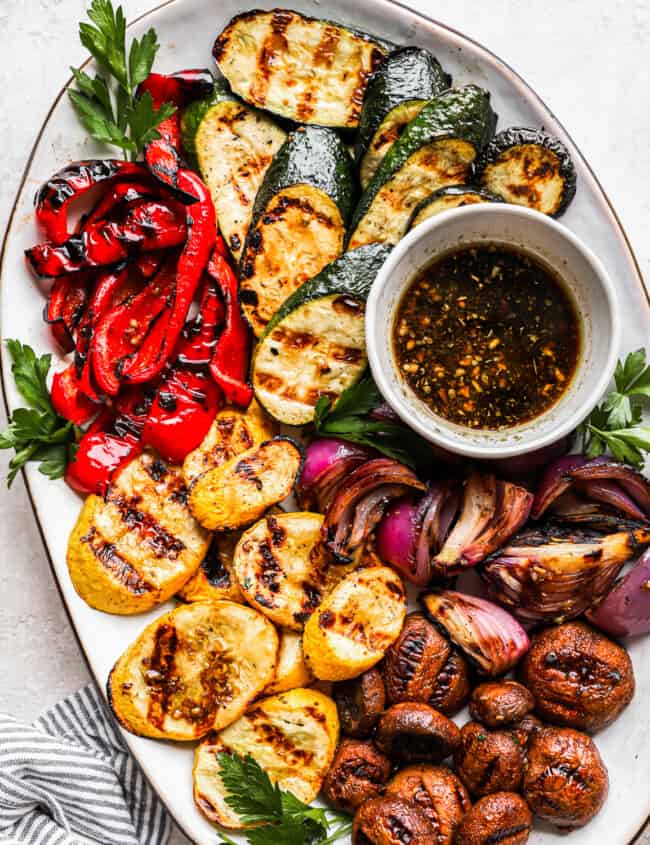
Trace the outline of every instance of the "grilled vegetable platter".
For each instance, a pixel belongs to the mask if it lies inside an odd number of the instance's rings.
[[[6,341],[4,374],[12,410],[0,447],[13,450],[8,483],[25,464],[46,536],[58,550],[57,576],[91,662],[133,750],[183,827],[199,843],[404,845],[547,842],[560,830],[580,843],[619,823],[608,841],[625,843],[622,794],[648,788],[632,759],[642,745],[624,745],[645,711],[650,601],[650,483],[643,470],[650,432],[644,420],[650,389],[650,364],[640,341],[622,357],[613,388],[574,435],[539,452],[487,464],[440,452],[410,430],[383,400],[369,373],[365,345],[365,301],[374,280],[394,245],[426,219],[474,203],[515,203],[571,223],[573,207],[594,200],[594,180],[550,118],[514,119],[520,86],[504,94],[505,70],[471,74],[445,30],[415,44],[370,11],[366,28],[306,7],[248,10],[221,21],[199,0],[157,13],[156,27],[126,36],[122,9],[94,0],[79,35],[98,63],[96,73],[75,69],[66,120],[93,153],[64,157],[50,175],[41,154],[33,215],[21,241],[30,296],[18,339]],[[163,73],[153,69],[160,38],[171,32],[181,6],[188,8],[196,39],[182,51],[187,66]],[[647,337],[648,316],[638,308],[630,323],[630,344]],[[206,48],[212,49],[212,67],[197,65]],[[603,250],[622,250],[618,235]]]

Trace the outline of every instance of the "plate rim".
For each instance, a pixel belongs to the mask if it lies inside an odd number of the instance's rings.
[[[604,211],[609,215],[612,226],[620,240],[634,276],[650,310],[650,282],[646,283],[631,242],[611,200],[589,162],[569,132],[548,105],[518,72],[484,44],[436,18],[412,8],[400,0],[371,0],[377,6],[396,7],[472,45],[507,76],[526,89],[528,95],[536,100],[562,129],[573,145],[598,188]],[[70,76],[53,99],[38,129],[23,168],[7,221],[0,248],[0,300],[4,287],[4,268],[8,243],[13,229],[18,204],[25,188],[27,178],[37,150],[52,115],[75,78]],[[80,637],[56,571],[27,474],[22,467],[21,474],[31,510],[48,564],[67,619],[92,681],[96,683],[105,699],[105,692],[97,681],[92,670],[86,648]],[[134,758],[144,777],[176,826],[190,842],[194,841],[174,812],[157,791],[140,765],[138,758],[134,753]],[[127,22],[127,29],[170,5],[181,4],[185,0],[163,0]],[[0,354],[0,378],[3,405],[8,419],[11,413],[5,384],[8,377]],[[650,810],[644,821],[626,845],[637,845],[650,823]],[[83,69],[94,61],[89,56],[78,68]],[[0,324],[0,338],[4,338],[4,334]]]

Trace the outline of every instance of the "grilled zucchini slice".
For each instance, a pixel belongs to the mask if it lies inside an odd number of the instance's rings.
[[[404,234],[414,207],[434,191],[442,187],[467,181],[476,155],[493,134],[496,117],[490,106],[489,93],[472,84],[462,88],[447,91],[429,102],[408,125],[399,139],[392,145],[363,194],[353,216],[348,248],[352,249],[372,242],[397,243]]]
[[[126,730],[141,736],[185,741],[198,739],[211,730],[220,730],[238,719],[252,700],[273,680],[277,664],[279,641],[273,625],[254,609],[228,601],[196,603],[180,606],[151,623],[127,649],[117,661],[108,679],[108,696],[113,712]]]
[[[321,540],[322,516],[316,513],[298,512],[266,516],[243,533],[236,547],[233,562],[235,576],[247,602],[279,626],[299,631],[307,619],[320,603],[326,585],[329,557]]]
[[[400,136],[409,122],[416,117],[426,103],[450,87],[452,78],[444,72],[439,62],[429,51],[416,47],[405,47],[390,54],[370,80],[366,92],[360,117],[357,139],[355,146],[355,157],[360,168],[361,185],[365,190],[385,154]]]
[[[303,647],[306,663],[316,677],[322,680],[337,681],[356,677],[379,662],[400,633],[406,613],[406,598],[403,585],[398,575],[389,567],[380,566],[356,570],[339,582],[327,595],[306,623],[303,636]]]
[[[269,695],[277,694],[309,685],[314,681],[314,677],[307,666],[304,657],[302,646],[302,638],[300,633],[288,630],[282,630],[280,637],[280,645],[275,680],[265,689],[264,694]]]
[[[224,463],[234,457],[275,436],[278,432],[275,423],[264,412],[258,403],[254,400],[245,411],[233,408],[226,408],[217,414],[207,435],[197,449],[187,455],[183,464],[183,477],[188,487],[202,474]]]
[[[378,67],[384,57],[384,49],[380,43],[363,34],[334,23],[310,18],[291,10],[276,9],[268,12],[258,10],[244,13],[234,17],[217,38],[213,48],[213,55],[221,72],[234,90],[248,103],[299,123],[306,123],[342,128],[356,128],[368,78]]]
[[[187,491],[179,467],[167,465],[152,453],[146,452],[126,466],[117,476],[104,498],[93,495],[87,497],[69,540],[67,562],[72,582],[79,595],[92,607],[110,613],[126,615],[143,612],[161,603],[176,593],[195,572],[206,554],[210,541],[210,534],[196,522],[187,505]]]
[[[372,244],[345,254],[331,263],[289,297],[269,323],[257,347],[252,366],[252,382],[258,401],[276,419],[289,425],[303,425],[313,421],[316,403],[321,396],[327,396],[334,400],[361,377],[367,362],[365,344],[365,300],[376,275],[391,250],[389,246]]]
[[[562,142],[540,130],[514,127],[497,134],[475,163],[480,185],[499,194],[508,202],[527,206],[553,217],[559,217],[564,213],[575,195],[577,177],[570,154]]]
[[[183,139],[186,152],[193,155],[202,178],[210,190],[220,229],[234,257],[239,261],[250,223],[255,197],[274,156],[286,138],[286,132],[276,125],[270,117],[248,106],[232,94],[224,81],[219,79],[216,83],[212,96],[204,100],[195,101],[186,108],[182,117]]]
[[[217,531],[232,531],[249,525],[259,519],[267,509],[283,500],[292,492],[302,464],[302,450],[296,442],[286,437],[276,437],[233,458],[200,476],[190,488],[189,506],[196,519],[205,527]]]
[[[240,271],[240,297],[244,312],[258,338],[273,315],[290,294],[342,252],[345,235],[345,227],[354,202],[356,186],[351,157],[340,138],[331,130],[318,127],[302,127],[291,134],[276,155],[257,194],[250,229],[242,256]]]
[[[238,532],[224,532],[214,536],[207,553],[196,573],[188,580],[176,596],[181,600],[187,602],[227,600],[243,603],[243,595],[233,574],[232,565],[234,551],[240,536]]]
[[[320,790],[325,775],[333,759],[339,735],[339,722],[336,706],[331,698],[316,690],[299,688],[258,701],[241,718],[219,733],[210,734],[196,749],[193,775],[195,801],[199,809],[209,820],[229,829],[239,829],[245,826],[225,801],[225,790],[221,780],[218,754],[237,754],[242,757],[251,756],[267,773],[271,781],[306,803],[313,801]]]
[[[465,185],[455,185],[442,188],[433,193],[419,204],[412,213],[407,229],[409,231],[429,218],[448,210],[475,204],[494,202],[504,202],[503,198],[484,189]]]

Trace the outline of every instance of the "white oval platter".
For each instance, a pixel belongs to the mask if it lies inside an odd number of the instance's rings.
[[[401,44],[415,44],[430,49],[453,76],[456,85],[474,82],[490,90],[501,128],[511,125],[542,126],[562,139],[571,151],[578,173],[578,195],[562,221],[595,250],[616,282],[625,317],[623,352],[650,343],[650,311],[648,295],[628,243],[615,214],[591,170],[561,125],[525,82],[488,50],[446,27],[390,0],[327,0],[291,0],[285,5],[306,13],[351,24]],[[41,239],[33,220],[33,195],[42,182],[70,160],[114,155],[86,138],[63,91],[53,105],[32,152],[5,237],[3,250],[1,320],[3,337],[16,337],[31,344],[38,352],[56,351],[42,318],[43,292],[24,264],[23,250]],[[599,842],[618,845],[632,842],[650,814],[650,638],[629,644],[637,675],[637,696],[622,718],[596,738],[609,770],[612,788],[604,809],[590,825],[569,835],[571,845]],[[37,522],[45,543],[55,577],[88,663],[101,689],[115,660],[147,623],[165,610],[166,606],[138,617],[115,617],[92,610],[74,592],[65,563],[66,541],[80,509],[80,499],[61,481],[51,482],[30,465],[25,475]],[[162,45],[155,69],[165,72],[185,67],[212,67],[211,48],[215,35],[233,15],[253,7],[272,8],[280,2],[229,0],[170,0],[133,23],[131,33],[138,36],[154,25]],[[216,845],[218,834],[193,805],[191,776],[193,748],[124,735],[131,749],[178,824],[196,845]],[[2,348],[3,387],[9,410],[21,404],[12,382],[7,352]],[[550,845],[560,838],[551,828],[536,827],[531,845]]]

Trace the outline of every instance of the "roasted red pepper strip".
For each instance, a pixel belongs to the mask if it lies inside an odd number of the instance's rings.
[[[83,494],[105,495],[112,478],[118,470],[142,452],[143,446],[135,437],[128,435],[123,438],[106,431],[89,431],[80,440],[75,458],[66,466],[65,480],[72,488]]]
[[[82,321],[88,297],[88,280],[85,274],[77,274],[73,276],[63,277],[55,280],[50,292],[44,317],[50,328],[55,339],[64,352],[69,352],[74,349],[77,329]]]
[[[51,400],[55,411],[66,419],[78,425],[82,425],[86,423],[96,415],[98,410],[97,404],[91,401],[81,391],[79,378],[75,364],[71,363],[64,371],[55,374],[52,381]]]
[[[151,182],[122,182],[118,181],[104,194],[92,210],[81,222],[80,231],[105,218],[119,207],[127,208],[137,202],[159,198],[161,193],[160,188]]]
[[[48,239],[56,245],[63,244],[72,234],[68,229],[68,210],[70,203],[98,184],[110,180],[138,180],[149,176],[143,164],[111,159],[103,160],[88,160],[72,163],[58,172],[41,187],[36,196],[36,219]]]
[[[138,95],[147,92],[151,95],[154,107],[158,109],[165,103],[172,103],[177,109],[175,113],[158,126],[160,137],[146,145],[144,153],[145,161],[152,174],[167,187],[175,191],[182,202],[191,203],[197,200],[193,192],[184,191],[177,182],[180,168],[181,136],[181,108],[191,100],[209,95],[213,88],[214,79],[208,70],[186,70],[173,75],[152,74],[139,86]]]
[[[224,328],[218,339],[210,365],[210,373],[229,401],[244,407],[249,405],[253,396],[252,388],[247,381],[249,366],[251,340],[250,329],[241,312],[238,297],[238,285],[237,278],[226,257],[227,251],[223,240],[220,235],[208,266],[208,271],[217,284],[225,304],[226,315]]]
[[[149,333],[158,331],[158,321],[163,320],[166,324],[174,307],[176,287],[176,262],[174,258],[170,258],[156,276],[137,294],[120,305],[107,311],[97,324],[91,346],[91,359],[94,376],[99,388],[111,397],[118,394],[123,379],[124,366],[131,356],[138,354]]]
[[[138,249],[151,250],[163,249],[183,243],[187,236],[187,226],[177,210],[159,202],[143,203],[129,212],[123,223],[101,222],[87,227],[78,235],[73,236],[60,246],[41,244],[25,251],[26,255],[36,273],[43,277],[59,276],[85,269],[112,265],[127,259],[133,251]]]
[[[166,460],[173,462],[181,462],[188,453],[200,445],[211,425],[217,412],[223,404],[223,397],[219,389],[206,374],[183,370],[175,370],[162,384],[159,388],[144,425],[142,436],[143,443],[152,447]]]
[[[176,347],[195,293],[209,259],[216,237],[216,224],[214,208],[209,191],[199,177],[191,171],[182,168],[178,175],[178,183],[181,189],[197,196],[197,201],[186,209],[188,238],[178,260],[174,295],[164,333],[152,330],[137,353],[123,363],[121,370],[123,380],[139,384],[149,381],[161,372]]]
[[[165,253],[158,251],[156,252],[144,252],[139,254],[135,260],[135,264],[143,279],[148,280],[152,278],[158,271],[167,257]]]
[[[202,281],[202,289],[199,296],[198,311],[197,316],[184,326],[181,339],[176,351],[177,360],[182,365],[207,366],[212,358],[219,328],[223,324],[225,311],[214,281],[206,272]]]

